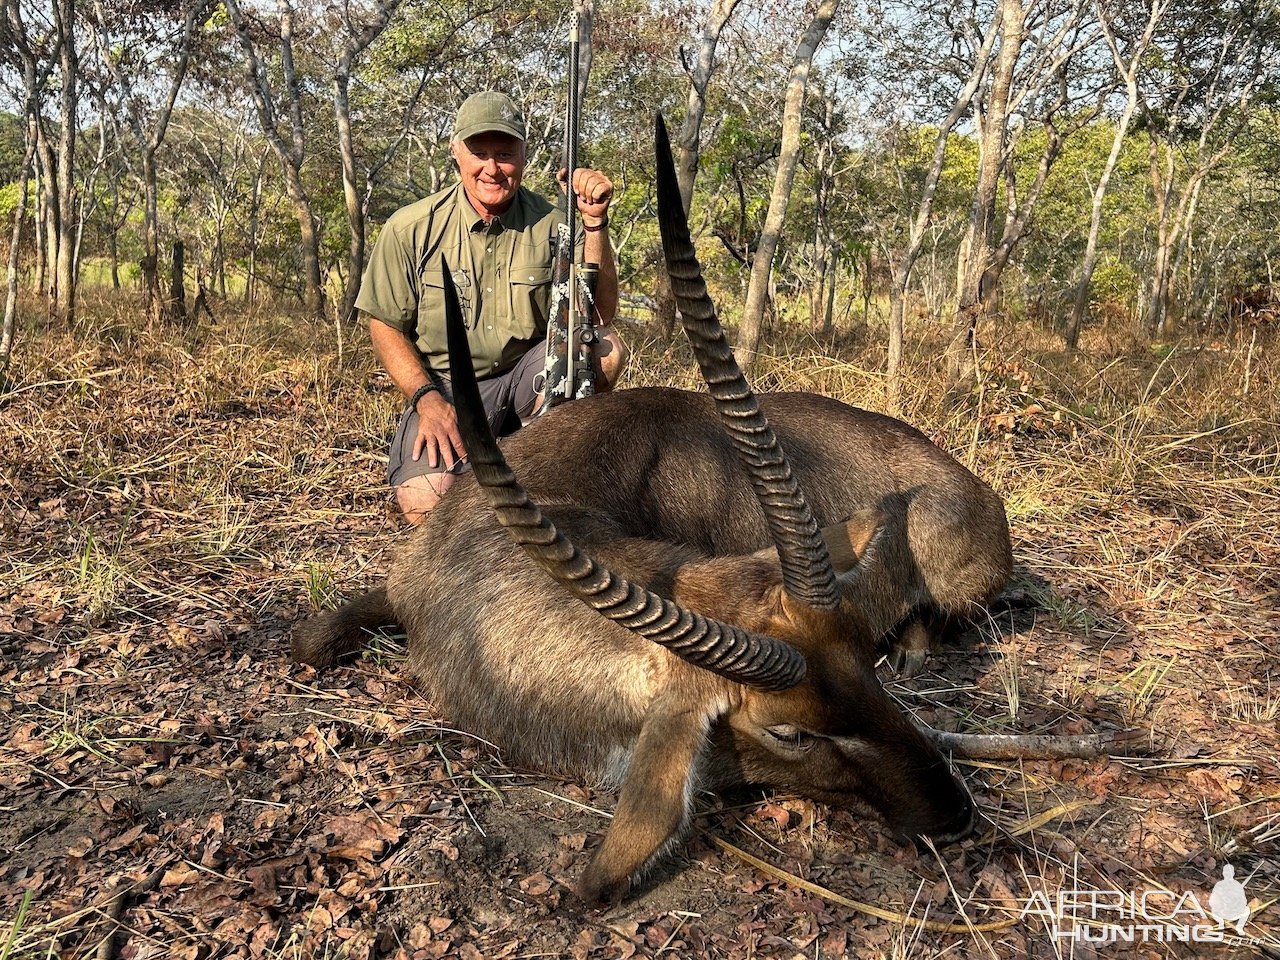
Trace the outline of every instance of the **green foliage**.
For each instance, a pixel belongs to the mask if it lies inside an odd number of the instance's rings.
[[[17,179],[21,172],[25,148],[24,125],[21,117],[11,113],[0,111],[0,182],[9,182]]]
[[[204,25],[205,30],[209,32],[226,30],[230,25],[230,19],[225,4],[219,2],[213,6],[209,16]]]
[[[1132,266],[1110,257],[1096,266],[1091,285],[1091,299],[1094,304],[1130,304],[1136,302],[1141,291],[1142,279]]]
[[[0,224],[11,225],[19,202],[22,185],[19,180],[0,186]],[[34,181],[28,181],[27,188],[27,217],[30,218],[32,208],[31,203],[35,186]]]
[[[1084,251],[1089,224],[1093,189],[1103,169],[1114,140],[1115,127],[1108,121],[1095,121],[1068,138],[1045,186],[1024,250],[1025,267],[1064,285],[1072,282]],[[1145,136],[1129,132],[1103,204],[1100,239],[1100,250],[1117,252],[1127,246],[1149,228],[1151,208]],[[1043,142],[1043,133],[1029,138],[1028,152],[1036,157]],[[1130,262],[1130,272],[1137,271],[1137,265]]]

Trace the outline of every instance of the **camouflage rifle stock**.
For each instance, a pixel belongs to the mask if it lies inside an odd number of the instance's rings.
[[[576,10],[571,15],[569,41],[569,68],[564,151],[564,163],[568,180],[562,201],[563,222],[558,229],[554,252],[552,293],[549,313],[540,414],[563,402],[588,396],[595,393],[593,347],[597,337],[594,326],[594,299],[598,265],[576,262],[577,205],[572,176],[578,165],[579,116],[580,106],[578,100],[579,14]]]

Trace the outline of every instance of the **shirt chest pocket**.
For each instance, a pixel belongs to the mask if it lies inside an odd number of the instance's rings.
[[[528,340],[540,337],[545,334],[551,298],[552,269],[543,263],[522,265],[518,262],[512,265],[510,276],[511,309],[505,323],[504,333],[511,339]]]
[[[443,272],[439,269],[425,269],[419,275],[420,288],[416,326],[420,346],[428,344],[434,349],[440,349],[445,342],[444,305],[444,287]],[[465,305],[465,291],[459,290],[460,299]]]

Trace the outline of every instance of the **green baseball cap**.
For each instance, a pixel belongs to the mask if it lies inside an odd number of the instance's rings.
[[[453,140],[464,140],[476,134],[487,132],[502,132],[523,141],[527,138],[524,120],[515,102],[508,95],[495,91],[482,91],[467,98],[458,110],[454,123]]]

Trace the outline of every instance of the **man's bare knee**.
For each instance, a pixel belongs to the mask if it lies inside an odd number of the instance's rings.
[[[415,525],[421,522],[436,506],[456,480],[456,475],[449,473],[437,473],[408,478],[396,487],[396,498],[402,514],[408,522]]]
[[[612,327],[601,328],[599,341],[596,348],[596,354],[600,384],[596,392],[607,392],[615,386],[623,373],[629,358],[629,350],[616,331]]]

